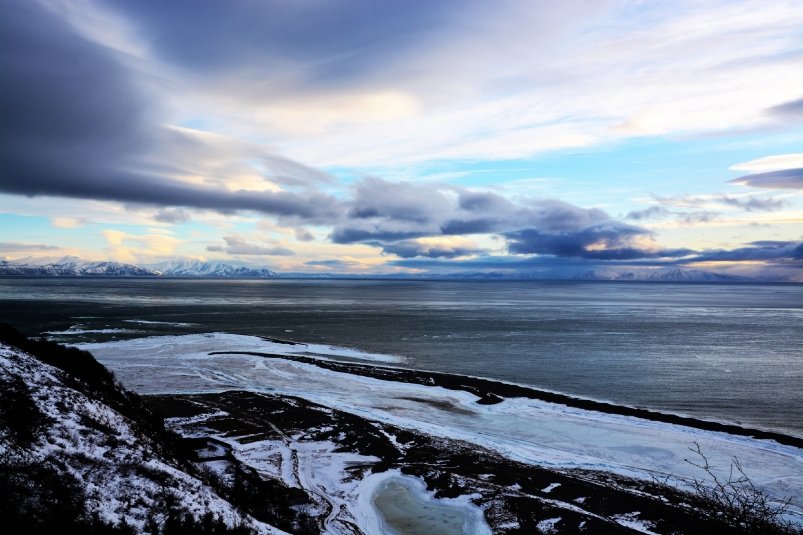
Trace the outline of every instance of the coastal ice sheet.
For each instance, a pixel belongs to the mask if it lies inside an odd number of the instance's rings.
[[[130,351],[135,354],[143,348],[152,348],[157,345],[161,354],[179,354],[183,356],[198,355],[205,356],[209,351],[247,351],[268,353],[282,355],[302,355],[320,358],[340,358],[389,363],[399,363],[405,359],[401,356],[366,352],[353,348],[316,344],[299,343],[289,341],[264,339],[259,337],[224,333],[207,333],[198,335],[156,336],[126,340],[123,346],[118,346],[120,351]],[[91,330],[82,330],[72,326],[69,330],[43,333],[49,335],[65,335],[89,333],[123,332],[134,333],[139,331],[121,329]],[[75,345],[91,351],[107,344],[80,343]],[[146,323],[138,319],[136,323]]]
[[[368,418],[453,439],[460,439],[492,449],[512,459],[557,468],[580,468],[601,470],[647,479],[652,477],[701,478],[704,474],[684,460],[692,456],[688,448],[697,442],[712,464],[725,471],[736,456],[755,484],[775,498],[791,497],[797,515],[803,508],[803,450],[767,440],[758,440],[625,416],[612,415],[524,398],[512,398],[495,405],[478,405],[476,396],[467,392],[387,381],[326,370],[310,364],[245,355],[208,355],[214,351],[257,351],[277,354],[282,348],[258,338],[216,333],[212,334],[145,338],[124,341],[81,345],[114,371],[123,383],[141,393],[187,393],[240,389],[293,395]]]

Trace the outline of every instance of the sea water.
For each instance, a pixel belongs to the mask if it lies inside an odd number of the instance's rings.
[[[30,334],[53,332],[48,336],[61,341],[100,341],[153,335],[223,331],[356,349],[369,354],[394,355],[404,360],[393,365],[473,375],[521,383],[580,396],[735,423],[803,436],[803,285],[568,282],[497,282],[314,280],[0,279],[0,319]]]

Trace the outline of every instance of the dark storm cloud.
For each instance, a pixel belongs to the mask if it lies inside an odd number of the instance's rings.
[[[473,247],[468,247],[461,245],[454,245],[443,243],[425,243],[414,240],[405,240],[397,242],[382,245],[383,251],[404,258],[422,257],[437,258],[450,258],[485,253],[485,250]]]
[[[296,254],[288,248],[278,246],[268,247],[247,243],[243,238],[236,236],[225,236],[223,238],[227,245],[209,245],[206,249],[211,252],[224,252],[228,254],[237,255],[272,256],[292,256]]]
[[[557,278],[568,273],[576,273],[578,269],[586,270],[609,267],[654,268],[683,266],[697,262],[732,262],[756,260],[765,262],[769,265],[793,269],[803,265],[803,243],[784,241],[758,241],[730,251],[724,250],[693,251],[687,249],[663,250],[629,258],[624,253],[619,257],[606,255],[576,258],[547,255],[543,256],[489,256],[458,260],[451,260],[432,258],[407,258],[388,262],[393,266],[423,270],[444,271],[473,271],[509,273],[533,273],[547,268]]]
[[[637,236],[649,234],[645,229],[613,221],[607,224],[594,226],[573,232],[545,233],[537,229],[524,229],[502,234],[508,241],[508,250],[515,254],[533,254],[596,259],[601,260],[627,260],[639,258],[652,258],[658,256],[679,256],[692,252],[688,250],[661,251],[657,252],[630,246],[631,239]]]
[[[445,0],[402,2],[378,2],[374,0],[351,0],[345,3],[320,0],[289,2],[278,0],[223,2],[212,0],[173,0],[168,3],[155,0],[144,0],[133,2],[108,2],[109,7],[117,10],[138,27],[140,36],[146,40],[161,59],[187,71],[202,75],[222,76],[234,72],[240,75],[271,73],[273,79],[259,88],[261,92],[269,91],[295,77],[292,83],[306,89],[316,86],[341,84],[373,74],[410,48],[420,46],[422,39],[455,15],[469,8],[464,2]],[[288,65],[300,65],[288,77],[281,76]]]
[[[587,209],[552,199],[525,202],[516,204],[492,192],[477,192],[454,186],[391,182],[371,177],[363,180],[355,186],[348,210],[348,218],[335,227],[331,238],[338,243],[346,243],[375,241],[390,242],[427,236],[460,235],[486,233],[500,233],[531,227],[550,233],[575,232],[610,221],[610,217],[604,211],[595,208]]]
[[[508,242],[508,251],[518,254],[534,254],[605,259],[637,258],[648,257],[654,253],[631,246],[635,237],[651,235],[649,230],[614,220],[600,208],[587,209],[552,199],[514,203],[492,192],[476,192],[457,187],[428,184],[394,183],[375,178],[366,178],[355,186],[348,212],[348,218],[335,227],[331,237],[337,243],[361,242],[380,247],[386,252],[407,258],[416,256],[451,257],[484,252],[479,250],[459,248],[439,248],[414,239],[427,236],[453,236],[490,233],[502,235]]]
[[[730,250],[712,250],[704,251],[695,256],[694,261],[781,261],[803,261],[803,242],[781,241],[757,241],[749,243],[749,246]]]
[[[221,211],[252,210],[280,216],[305,218],[315,221],[330,221],[341,213],[338,204],[332,197],[318,193],[229,191],[222,188],[197,186],[173,180],[164,174],[171,150],[181,150],[181,134],[161,128],[151,101],[115,53],[82,37],[63,21],[34,2],[10,0],[3,3],[0,12],[0,112],[3,118],[0,122],[0,191],[31,196],[50,195],[171,206],[202,208]],[[278,157],[273,163],[278,169],[277,176],[290,175],[300,165]]]
[[[803,168],[796,168],[752,174],[744,176],[731,180],[730,183],[744,185],[758,188],[803,189]]]

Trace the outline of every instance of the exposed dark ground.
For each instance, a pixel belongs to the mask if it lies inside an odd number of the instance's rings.
[[[508,460],[491,451],[458,441],[431,437],[314,404],[302,399],[240,391],[217,394],[146,396],[146,403],[163,417],[187,417],[223,411],[227,414],[201,420],[193,431],[206,435],[206,439],[184,439],[185,452],[198,463],[223,459],[235,462],[231,447],[217,437],[244,443],[281,438],[273,426],[278,426],[284,435],[301,436],[303,440],[324,440],[336,443],[339,449],[381,459],[369,468],[375,472],[398,468],[404,473],[423,478],[438,498],[473,494],[481,496],[473,501],[485,509],[486,518],[496,534],[529,534],[538,532],[537,525],[540,521],[560,516],[556,533],[635,533],[615,520],[633,515],[657,533],[728,533],[728,528],[695,512],[693,498],[665,487],[598,472],[569,470],[555,471]],[[226,452],[212,458],[203,454],[212,444],[222,447]],[[398,447],[382,431],[395,437]],[[303,501],[296,491],[295,500]],[[552,484],[553,490],[545,491]]]

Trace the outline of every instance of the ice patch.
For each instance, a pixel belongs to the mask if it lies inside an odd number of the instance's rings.
[[[90,334],[105,334],[128,333],[139,333],[143,331],[119,328],[97,329],[83,329],[72,327],[68,329],[63,331],[48,331],[41,333],[48,335],[64,336]]]
[[[368,361],[391,363],[398,363],[403,362],[407,359],[401,356],[366,352],[355,348],[342,347],[313,344],[297,344],[305,347],[304,351],[286,351],[286,353],[294,353],[314,356],[333,357],[337,357]]]
[[[133,323],[145,325],[156,325],[175,326],[182,327],[199,325],[196,323],[176,322],[148,320],[131,319],[129,320],[123,320],[123,322],[128,323]]]
[[[634,512],[618,515],[613,515],[611,518],[620,525],[627,527],[641,533],[652,535],[659,535],[650,530],[655,527],[654,522],[639,519],[640,512]]]
[[[358,349],[316,344],[307,344],[277,340],[273,341],[255,336],[251,336],[217,332],[191,335],[163,336],[155,336],[126,340],[124,345],[115,345],[113,352],[120,355],[127,354],[134,355],[146,348],[157,346],[161,355],[170,353],[183,358],[206,358],[210,352],[256,352],[290,356],[294,355],[327,358],[335,357],[387,363],[398,363],[404,361],[404,357],[399,356],[366,352]],[[111,342],[74,344],[78,347],[90,351],[103,353]],[[77,331],[64,331],[64,334],[77,334]],[[111,331],[83,331],[88,332],[113,332]],[[116,332],[138,332],[132,331],[120,330]],[[54,332],[45,334],[62,334]]]
[[[549,493],[553,490],[557,488],[562,484],[559,483],[551,483],[541,491],[545,493]]]
[[[491,535],[491,531],[484,519],[482,509],[472,503],[467,495],[449,499],[434,499],[434,491],[427,491],[426,483],[419,478],[402,474],[399,469],[371,475],[362,480],[356,491],[358,496],[359,512],[357,523],[365,533],[391,533],[395,535],[416,535],[424,533],[438,533],[446,535]]]

